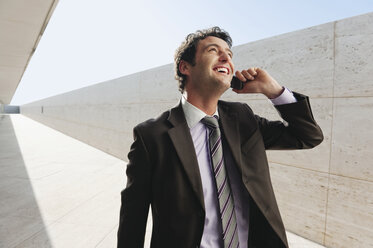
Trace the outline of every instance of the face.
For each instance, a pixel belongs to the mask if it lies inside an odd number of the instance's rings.
[[[219,92],[223,93],[225,91],[230,87],[230,83],[232,79],[234,71],[234,66],[232,60],[233,54],[228,45],[225,41],[219,38],[211,36],[209,36],[199,42],[197,46],[194,66],[189,66],[188,75],[187,89],[192,87],[193,89],[202,91],[206,93]]]

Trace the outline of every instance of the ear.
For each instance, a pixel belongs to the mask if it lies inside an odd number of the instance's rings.
[[[190,75],[190,71],[189,73],[190,68],[190,64],[187,62],[183,60],[181,60],[179,64],[179,70],[182,74],[188,76],[186,75]]]

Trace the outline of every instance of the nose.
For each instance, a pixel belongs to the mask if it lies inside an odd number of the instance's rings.
[[[234,65],[231,57],[227,51],[220,51],[219,56],[219,62],[224,63],[228,63],[230,65],[230,69],[231,69],[233,73],[234,69]]]
[[[219,61],[224,62],[229,61],[230,59],[230,57],[228,53],[224,51],[222,51],[220,52]]]

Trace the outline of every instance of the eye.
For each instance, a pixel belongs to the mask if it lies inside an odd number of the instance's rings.
[[[215,52],[219,51],[216,49],[218,48],[212,47],[207,51],[211,52],[211,51]]]

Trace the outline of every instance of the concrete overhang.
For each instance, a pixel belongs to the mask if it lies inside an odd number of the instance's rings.
[[[57,4],[58,0],[0,0],[0,104],[9,104],[17,88],[20,81],[44,31],[53,12]]]

